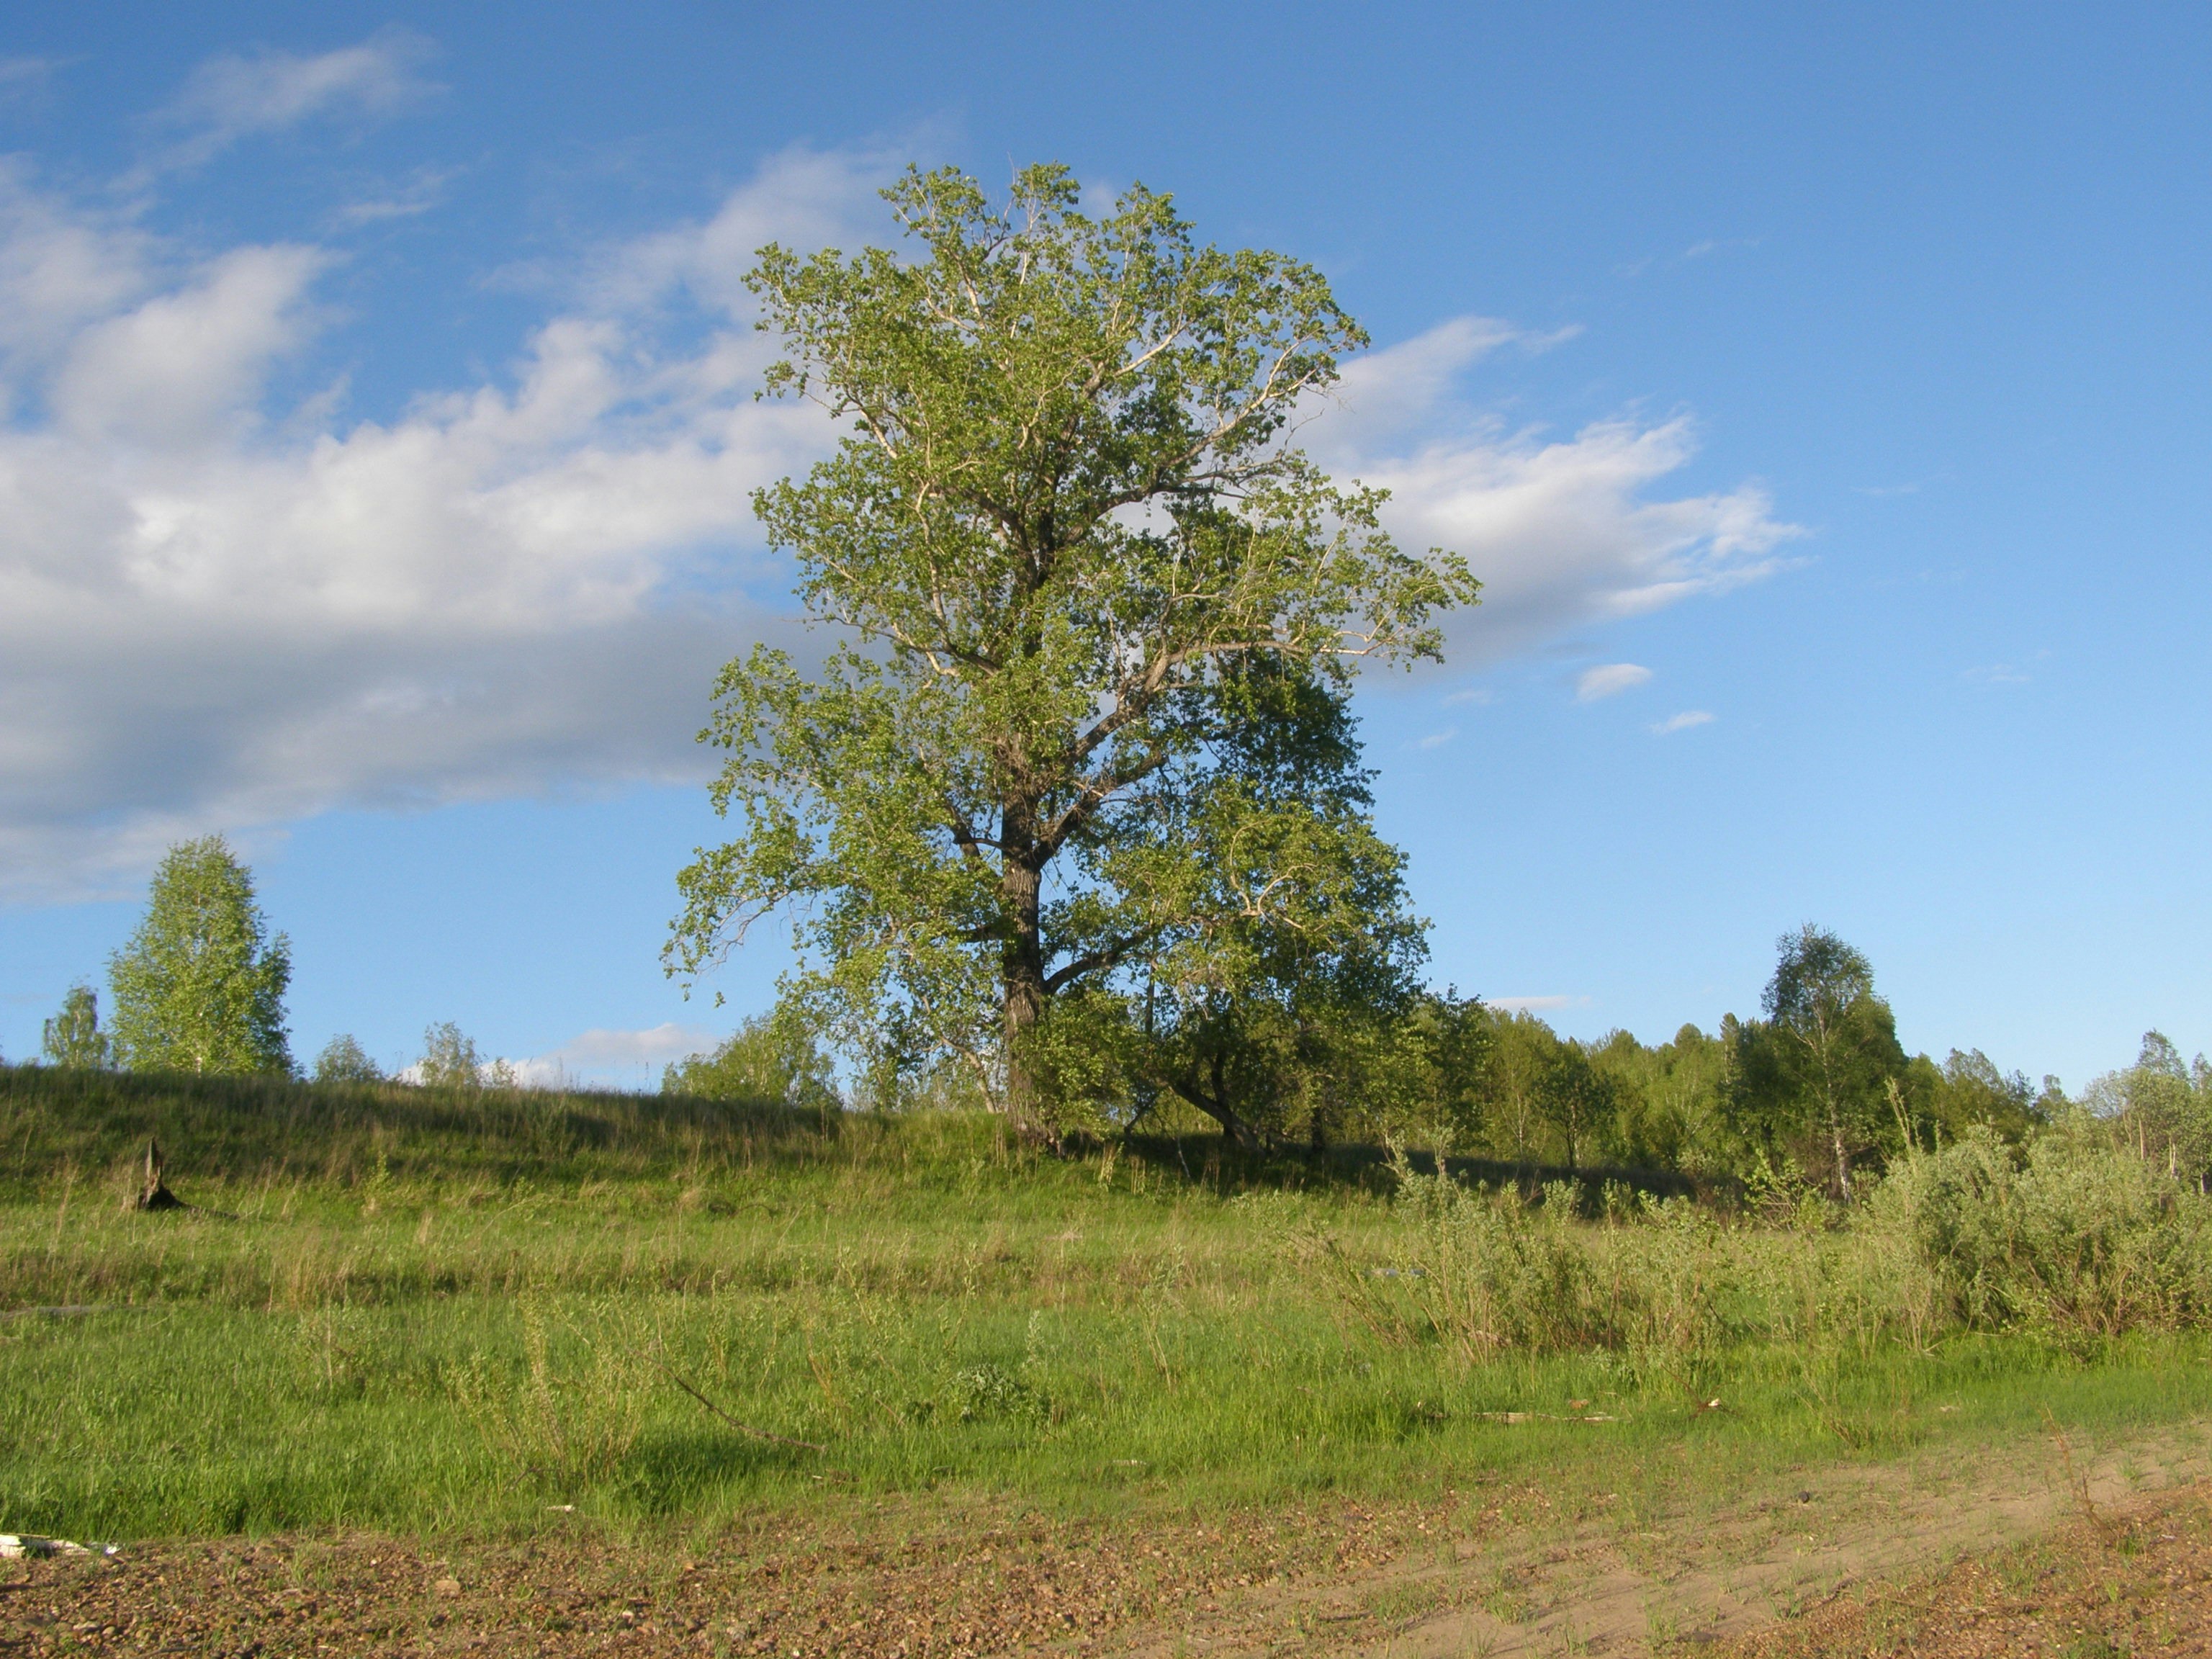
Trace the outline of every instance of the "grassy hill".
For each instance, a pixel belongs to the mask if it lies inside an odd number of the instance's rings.
[[[2082,1424],[2177,1422],[2208,1404],[2204,1203],[2086,1141],[2000,1203],[1954,1158],[1848,1218],[1808,1206],[1764,1213],[1604,1188],[1534,1205],[1357,1150],[1320,1161],[1237,1162],[1211,1140],[1037,1152],[985,1116],[801,1115],[678,1098],[417,1091],[17,1070],[0,1077],[0,1528],[103,1537],[322,1527],[525,1534],[578,1513],[647,1527],[834,1504],[1003,1500],[1076,1514],[1437,1491],[1514,1473],[1553,1482],[1725,1481],[1804,1463]],[[147,1137],[160,1137],[186,1211],[146,1215],[125,1207]],[[2011,1226],[1969,1285],[1931,1224]]]

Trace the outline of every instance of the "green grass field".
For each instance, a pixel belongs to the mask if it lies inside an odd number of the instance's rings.
[[[739,1514],[980,1498],[1070,1516],[1291,1502],[1320,1494],[1415,1498],[1497,1478],[1624,1495],[1735,1485],[1806,1465],[2082,1428],[2105,1437],[2185,1421],[2212,1405],[2212,1346],[2185,1317],[2083,1341],[2046,1328],[1974,1329],[1940,1316],[1893,1235],[1857,1227],[1770,1224],[1613,1196],[1613,1220],[1440,1197],[1417,1203],[1373,1163],[1225,1164],[1210,1141],[1052,1157],[1013,1145],[988,1118],[810,1118],[661,1098],[436,1094],[16,1071],[0,1079],[0,1528],[108,1540],[324,1528],[510,1536],[589,1515],[627,1528],[713,1528]],[[187,1211],[146,1214],[125,1208],[147,1137],[159,1135]]]

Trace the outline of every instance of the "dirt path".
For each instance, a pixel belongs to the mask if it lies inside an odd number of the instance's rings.
[[[2048,1534],[2087,1513],[2122,1516],[2149,1496],[2191,1490],[2212,1474],[2201,1439],[2166,1437],[2077,1462],[2060,1442],[1964,1467],[1886,1465],[1831,1469],[1795,1491],[1750,1502],[1696,1528],[1680,1524],[1658,1531],[1595,1528],[1543,1549],[1495,1560],[1473,1585],[1447,1569],[1430,1568],[1452,1606],[1402,1622],[1383,1639],[1353,1650],[1402,1659],[1564,1653],[1644,1654],[1723,1643],[1870,1590],[1917,1581],[1963,1559],[1978,1558]]]
[[[1777,1624],[1735,1645],[1732,1659],[1822,1659],[1826,1656],[1913,1656],[1915,1659],[2118,1659],[2124,1655],[2212,1653],[2212,1512],[2202,1487],[2170,1490],[2067,1522],[2027,1546],[1965,1561],[1922,1580],[1844,1597],[1801,1619]]]
[[[2189,1429],[2079,1459],[2054,1439],[1983,1452],[1972,1460],[1837,1466],[1728,1500],[1600,1498],[1572,1516],[1550,1513],[1542,1491],[1487,1488],[1425,1506],[1322,1505],[1202,1522],[1079,1524],[994,1513],[915,1533],[911,1514],[768,1518],[687,1548],[665,1538],[624,1540],[588,1525],[518,1544],[428,1544],[356,1534],[134,1547],[113,1562],[60,1559],[0,1563],[0,1652],[10,1654],[739,1654],[884,1656],[884,1659],[1049,1650],[1103,1656],[1353,1654],[1413,1659],[1482,1654],[1717,1652],[1748,1642],[1762,1653],[1821,1654],[1824,1629],[1868,1652],[1867,1619],[1945,1619],[1944,1588],[2024,1541],[2088,1533],[2115,1562],[2121,1537],[2148,1544],[2155,1572],[2201,1588],[2212,1621],[2212,1584],[2189,1563],[2212,1560],[2212,1509],[2177,1497],[2212,1475],[2205,1434]],[[2079,1552],[2054,1558],[2060,1568],[2092,1559],[2110,1581],[2111,1562]],[[2037,1607],[2058,1606],[2071,1590],[2045,1585]]]

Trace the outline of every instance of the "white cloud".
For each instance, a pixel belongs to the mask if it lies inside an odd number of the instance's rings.
[[[334,115],[376,116],[393,112],[440,89],[420,73],[434,48],[427,39],[402,28],[386,28],[353,46],[312,57],[266,48],[250,53],[223,53],[201,63],[161,118],[163,125],[188,129],[191,135],[174,146],[164,159],[172,166],[197,166],[243,137],[285,131],[315,118]]]
[[[802,252],[828,246],[859,246],[856,238],[880,243],[891,228],[877,193],[902,162],[895,152],[820,151],[795,148],[768,161],[744,189],[731,193],[712,217],[640,240],[614,251],[600,263],[592,287],[597,304],[620,312],[647,307],[679,289],[710,309],[750,319],[754,305],[743,283],[759,248],[772,240]]]
[[[345,803],[392,805],[702,776],[708,760],[693,741],[715,669],[751,641],[792,626],[746,599],[742,583],[765,575],[749,494],[825,453],[830,431],[811,406],[753,400],[768,343],[728,308],[752,246],[776,234],[805,247],[834,226],[819,205],[784,227],[776,216],[803,178],[849,204],[882,170],[877,160],[800,155],[769,165],[703,227],[635,252],[626,307],[591,301],[547,321],[507,380],[424,397],[396,419],[337,427],[321,404],[264,417],[265,380],[319,325],[313,289],[330,256],[307,246],[241,246],[192,266],[166,266],[154,245],[0,177],[0,298],[26,296],[21,311],[0,307],[0,371],[13,405],[42,414],[0,428],[0,891],[20,897],[76,895],[131,878],[167,840],[204,829],[276,824]],[[659,346],[647,311],[676,283],[721,310],[721,320],[678,349]]]
[[[442,200],[445,187],[455,175],[453,170],[424,167],[416,169],[404,183],[380,194],[341,205],[331,213],[328,222],[337,228],[358,228],[364,226],[420,216],[436,208]]]
[[[1442,747],[1453,740],[1457,734],[1456,727],[1449,727],[1425,735],[1418,740],[1417,746],[1419,750],[1429,750]]]
[[[1457,319],[1352,364],[1341,410],[1324,410],[1303,429],[1302,439],[1332,469],[1392,492],[1384,520],[1402,544],[1459,551],[1485,583],[1482,605],[1445,621],[1454,668],[1483,667],[1518,654],[1577,627],[1646,613],[1693,595],[1717,593],[1773,573],[1784,562],[1778,550],[1803,532],[1775,518],[1770,496],[1755,483],[1708,495],[1653,500],[1649,492],[1695,455],[1694,427],[1686,416],[1649,425],[1626,418],[1593,422],[1567,439],[1548,438],[1534,427],[1511,430],[1467,406],[1456,389],[1467,368],[1517,335],[1504,324],[1474,318]]]
[[[1716,717],[1709,711],[1690,710],[1680,712],[1652,726],[1653,734],[1662,736],[1711,723]]]
[[[145,293],[152,281],[153,240],[114,215],[72,210],[39,191],[21,162],[0,158],[0,377],[11,396],[50,368],[89,322],[108,316]]]
[[[264,375],[275,360],[298,345],[313,325],[305,302],[307,288],[328,261],[314,248],[280,246],[241,248],[220,257],[179,289],[155,296],[119,315],[93,324],[77,335],[52,384],[49,397],[56,428],[81,441],[122,440],[178,453],[218,443],[255,424]]]
[[[1594,666],[1583,672],[1577,678],[1577,700],[1582,702],[1589,702],[1613,696],[1648,683],[1652,678],[1652,670],[1629,662]]]
[[[641,1030],[594,1029],[582,1033],[546,1054],[507,1062],[519,1081],[531,1087],[559,1087],[593,1084],[647,1088],[657,1085],[662,1067],[670,1063],[715,1048],[722,1039],[713,1032],[671,1022]]]
[[[1592,1000],[1589,995],[1547,994],[1544,995],[1485,998],[1485,1004],[1491,1008],[1509,1012],[1552,1012],[1574,1006],[1588,1006]]]
[[[1499,319],[1471,315],[1451,319],[1413,340],[1357,357],[1346,364],[1325,423],[1304,434],[1310,447],[1342,452],[1349,448],[1370,450],[1420,428],[1451,395],[1461,374],[1501,347],[1523,337],[1522,331]]]
[[[189,260],[122,217],[70,204],[0,162],[0,896],[48,898],[128,888],[167,841],[212,828],[248,832],[345,805],[392,806],[703,777],[710,760],[693,741],[715,669],[757,638],[791,636],[782,573],[761,553],[749,493],[825,453],[832,434],[817,410],[751,397],[770,351],[739,281],[763,241],[852,246],[885,233],[874,191],[896,163],[890,155],[792,151],[770,161],[708,216],[605,252],[534,334],[508,374],[421,398],[391,418],[340,423],[343,385],[272,408],[266,390],[329,321],[316,292],[336,256],[301,242],[243,246]],[[1676,501],[1645,497],[1692,450],[1686,422],[1599,424],[1565,441],[1504,431],[1459,409],[1453,378],[1487,353],[1549,343],[1494,322],[1464,318],[1353,366],[1344,402],[1306,428],[1322,460],[1395,489],[1390,522],[1405,542],[1458,548],[1489,583],[1483,608],[1455,622],[1457,666],[1493,661],[1577,626],[1755,578],[1789,535],[1755,489]],[[338,59],[240,58],[194,82],[208,132],[270,130],[321,109],[385,107],[399,97],[417,47],[383,36]]]

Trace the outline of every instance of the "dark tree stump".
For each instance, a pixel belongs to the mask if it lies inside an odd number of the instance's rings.
[[[149,1139],[146,1154],[145,1175],[142,1188],[131,1206],[139,1211],[158,1211],[187,1207],[166,1186],[163,1180],[163,1158],[156,1141]]]

